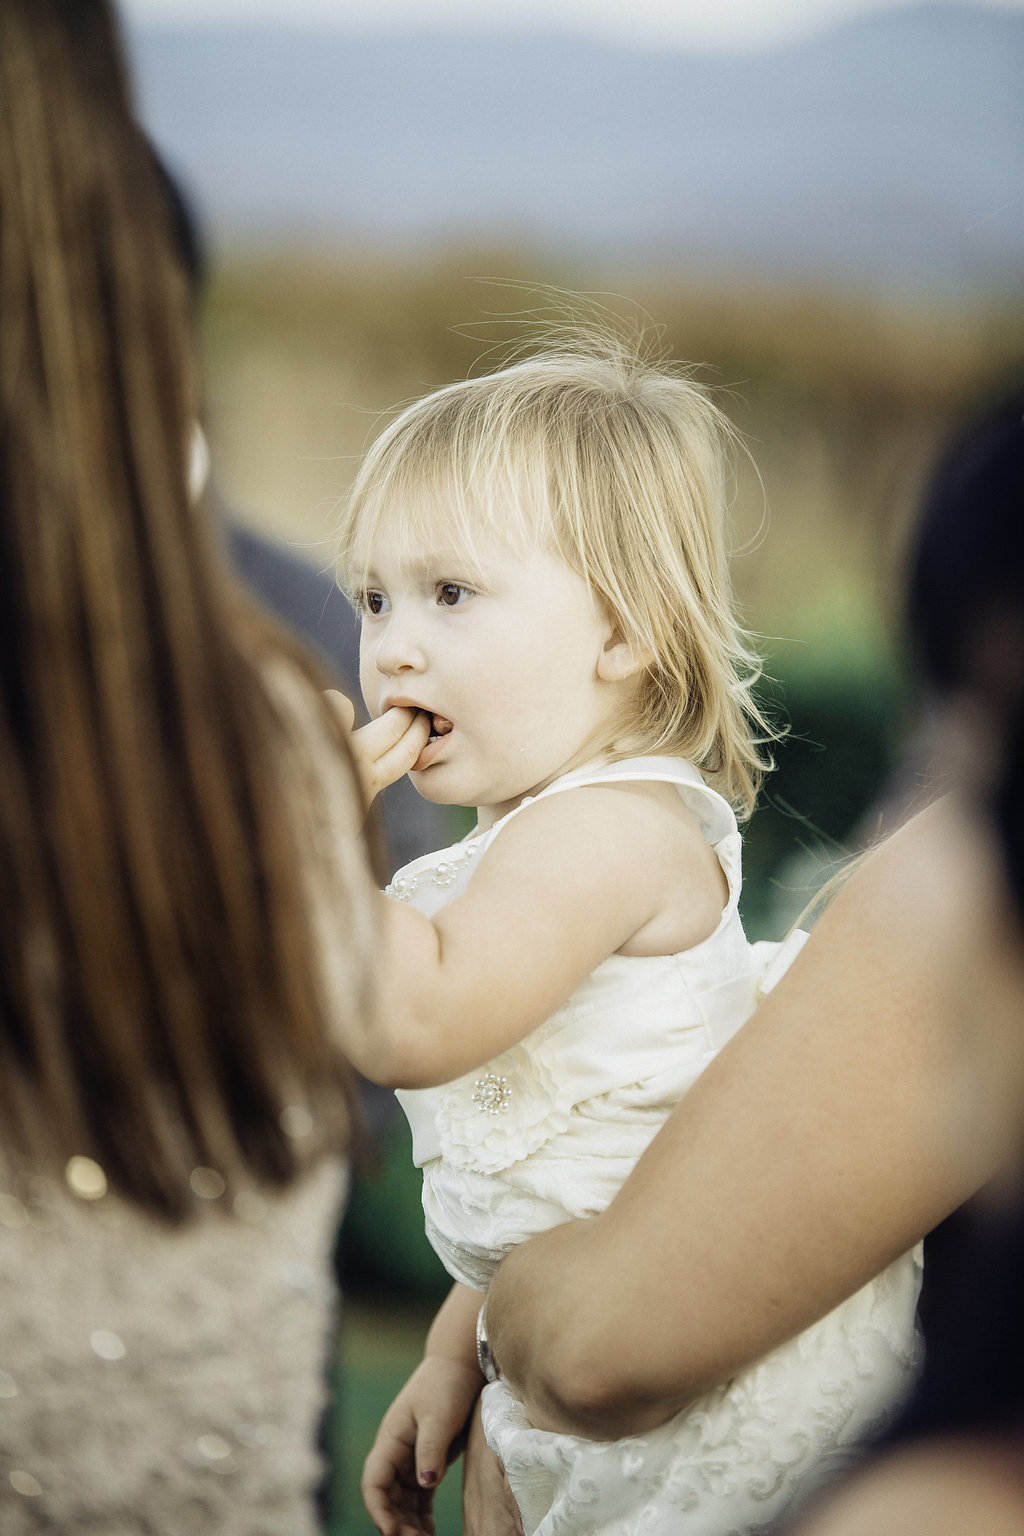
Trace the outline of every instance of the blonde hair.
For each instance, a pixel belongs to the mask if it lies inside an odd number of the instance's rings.
[[[762,666],[738,620],[725,550],[728,450],[735,434],[707,393],[686,371],[644,357],[642,344],[588,332],[558,341],[498,371],[444,388],[407,407],[374,442],[358,474],[340,529],[339,567],[349,589],[360,585],[375,537],[384,525],[413,537],[445,516],[454,545],[469,556],[482,532],[511,548],[540,543],[556,552],[589,586],[642,663],[630,711],[609,747],[614,756],[659,752],[682,756],[696,764],[743,816],[749,815],[767,767],[761,747],[776,735],[751,694]]]

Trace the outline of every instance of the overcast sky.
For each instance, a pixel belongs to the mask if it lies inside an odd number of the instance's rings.
[[[786,42],[856,15],[897,8],[898,0],[120,0],[122,12],[129,21],[183,21],[205,24],[239,20],[338,25],[376,30],[413,26],[456,26],[560,29],[645,46],[696,48],[757,47]],[[1024,10],[1024,0],[972,0],[991,9]],[[928,0],[904,0],[911,5]]]

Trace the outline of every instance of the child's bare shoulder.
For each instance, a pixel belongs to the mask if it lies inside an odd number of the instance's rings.
[[[612,848],[625,838],[635,848],[650,846],[651,853],[663,849],[667,841],[673,857],[678,857],[685,847],[711,853],[695,817],[672,782],[634,780],[584,783],[539,796],[525,806],[505,824],[493,846],[552,843],[557,850],[570,840],[583,839],[596,848]]]
[[[533,882],[569,865],[597,901],[604,889],[614,888],[622,900],[635,888],[639,923],[623,945],[623,952],[639,954],[673,953],[692,946],[714,930],[729,893],[719,861],[673,783],[626,781],[583,785],[538,798],[509,821],[492,845],[484,861],[496,877],[517,865],[529,869]]]
[[[715,931],[729,896],[728,883],[716,853],[709,844],[695,816],[673,783],[662,781],[627,781],[606,787],[620,792],[616,814],[623,816],[624,831],[637,857],[644,859],[648,878],[663,895],[657,912],[621,949],[622,953],[637,955],[675,953],[694,946]]]

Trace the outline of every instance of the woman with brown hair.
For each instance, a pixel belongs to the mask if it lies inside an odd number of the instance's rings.
[[[0,870],[4,907],[0,946],[0,1528],[8,1536],[39,1530],[299,1536],[316,1528],[313,1494],[321,1471],[314,1444],[332,1303],[328,1258],[343,1189],[348,1095],[331,1021],[368,1005],[367,867],[355,837],[360,801],[344,747],[309,664],[234,587],[188,490],[187,464],[197,393],[185,288],[150,151],[132,115],[116,29],[106,0],[0,0]]]

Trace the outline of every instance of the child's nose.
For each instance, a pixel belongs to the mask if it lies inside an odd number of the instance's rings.
[[[421,672],[425,665],[425,655],[414,626],[408,618],[393,612],[376,649],[375,664],[379,672],[388,676],[407,671]]]

